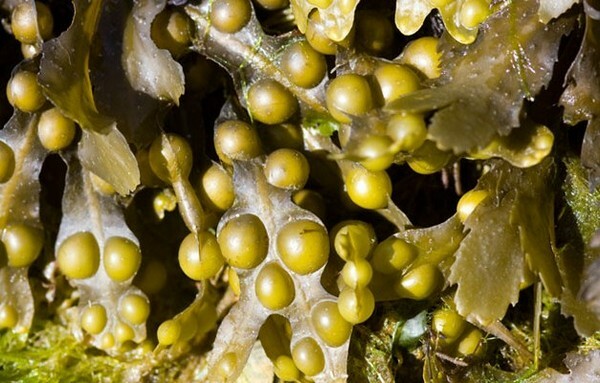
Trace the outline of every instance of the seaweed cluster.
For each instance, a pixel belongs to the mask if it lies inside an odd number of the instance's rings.
[[[600,330],[598,256],[600,252],[600,61],[598,45],[600,10],[596,1],[399,0],[395,2],[346,0],[71,0],[2,0],[0,77],[7,93],[0,97],[0,335],[0,381],[261,381],[332,382],[355,381],[547,381],[566,378],[563,358],[575,378],[594,373]]]

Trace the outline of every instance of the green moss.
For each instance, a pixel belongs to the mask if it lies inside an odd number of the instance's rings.
[[[563,185],[563,189],[566,202],[572,212],[575,219],[576,226],[584,243],[588,243],[594,232],[600,228],[600,188],[590,192],[590,189],[587,174],[579,159],[575,157],[568,157],[563,161],[566,167],[567,175],[566,181]]]
[[[146,381],[157,382],[174,382],[192,358],[181,359],[172,358],[172,354],[149,352],[140,347],[131,347],[126,351],[121,350],[118,356],[111,356],[76,339],[66,327],[48,320],[35,322],[30,335],[15,333],[11,331],[0,331],[0,382],[39,383],[83,383],[142,382]]]

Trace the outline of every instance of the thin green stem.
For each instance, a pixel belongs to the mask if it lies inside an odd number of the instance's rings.
[[[541,351],[540,348],[540,326],[541,322],[542,302],[542,297],[543,287],[542,283],[538,281],[535,285],[534,288],[535,299],[534,304],[535,305],[534,312],[534,323],[533,327],[534,343],[534,370],[538,371],[539,365]]]

